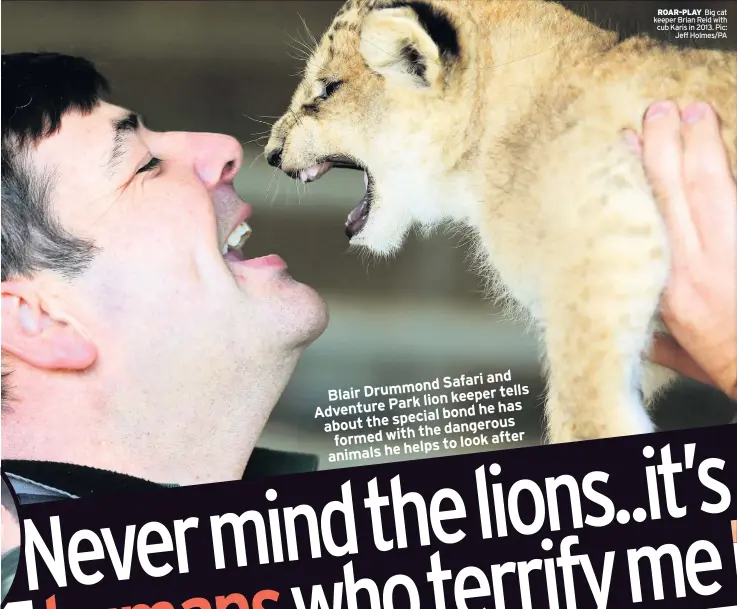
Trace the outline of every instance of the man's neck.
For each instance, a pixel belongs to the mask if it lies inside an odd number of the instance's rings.
[[[123,383],[124,391],[114,391],[108,385],[106,391],[81,390],[39,394],[29,389],[30,379],[18,386],[18,394],[25,398],[12,404],[13,410],[3,420],[3,458],[10,459],[61,463],[111,472],[160,484],[190,485],[240,480],[261,433],[296,364],[296,356],[273,364],[269,361],[246,375],[250,382],[246,385],[242,377],[232,379],[229,387],[220,382],[206,387],[202,395],[177,391],[166,391],[165,385],[147,393],[144,387]],[[48,395],[55,395],[54,403],[49,403]]]
[[[245,468],[274,404],[263,402],[258,404],[220,404],[220,408],[200,407],[211,414],[211,421],[205,425],[174,420],[168,425],[163,419],[148,415],[148,421],[137,423],[131,416],[121,421],[106,421],[105,425],[83,418],[89,408],[64,414],[65,421],[58,421],[59,412],[42,420],[19,420],[24,405],[19,405],[18,413],[11,413],[3,422],[3,459],[67,464],[71,466],[109,472],[158,484],[192,485],[242,479]],[[156,411],[151,404],[150,411]]]

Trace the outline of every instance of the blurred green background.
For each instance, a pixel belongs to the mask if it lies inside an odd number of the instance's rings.
[[[42,50],[82,55],[92,59],[113,84],[113,102],[142,112],[150,129],[224,132],[236,136],[244,145],[246,160],[235,187],[254,206],[253,235],[245,250],[248,257],[277,252],[288,262],[292,276],[315,287],[328,301],[332,320],[325,334],[307,351],[260,440],[263,447],[319,454],[322,468],[332,467],[325,456],[334,449],[333,434],[322,433],[323,420],[314,418],[316,406],[328,406],[328,390],[355,386],[400,384],[434,379],[438,376],[512,371],[514,381],[528,385],[531,391],[517,417],[516,430],[524,430],[530,443],[539,443],[542,418],[542,386],[535,338],[481,297],[481,282],[468,268],[463,238],[441,232],[429,240],[412,239],[394,261],[375,261],[348,252],[342,225],[347,214],[364,193],[359,172],[332,172],[307,189],[267,166],[262,157],[263,133],[285,108],[297,81],[306,47],[323,32],[342,2],[306,0],[212,1],[165,1],[2,2],[2,43],[4,52]],[[657,410],[657,423],[664,429],[727,423],[734,415],[734,404],[713,390],[689,382],[670,394]],[[611,1],[565,3],[593,21],[631,32],[653,30],[652,18],[658,8],[690,6],[726,8],[726,2]],[[734,49],[736,15],[733,3],[729,9],[729,44]],[[356,461],[336,465],[359,465]]]

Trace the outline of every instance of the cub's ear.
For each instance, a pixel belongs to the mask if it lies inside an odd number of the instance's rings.
[[[448,15],[424,2],[397,2],[390,7],[371,11],[364,21],[361,33],[360,50],[370,69],[388,78],[407,85],[426,87],[442,86],[445,69],[459,58],[459,46],[457,32]]]

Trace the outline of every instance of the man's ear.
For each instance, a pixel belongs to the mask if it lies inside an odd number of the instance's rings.
[[[441,86],[446,68],[459,57],[459,47],[457,31],[446,14],[424,2],[397,2],[393,8],[380,9],[370,12],[364,21],[361,33],[360,51],[370,69],[387,78],[410,85],[425,87]]]
[[[2,350],[37,368],[49,370],[85,370],[93,364],[97,357],[97,348],[75,321],[57,312],[49,312],[31,283],[23,280],[2,282]]]

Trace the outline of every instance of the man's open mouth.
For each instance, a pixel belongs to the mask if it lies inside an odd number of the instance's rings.
[[[371,209],[373,185],[373,180],[369,171],[355,162],[344,157],[334,156],[322,160],[313,166],[291,173],[292,177],[306,183],[315,181],[334,168],[340,168],[358,170],[363,172],[364,176],[365,192],[363,197],[356,206],[349,214],[345,223],[345,232],[349,239],[360,233],[367,221]]]
[[[247,258],[241,251],[251,234],[251,229],[246,220],[243,220],[234,228],[228,236],[226,241],[221,247],[221,252],[231,272],[237,280],[247,280],[243,272],[244,268],[259,269],[269,269],[272,271],[284,271],[287,267],[286,262],[279,256],[275,254],[270,254],[254,258]]]
[[[244,220],[237,225],[228,236],[226,241],[221,247],[221,252],[226,260],[235,261],[241,261],[245,259],[241,252],[241,250],[250,236],[252,231],[248,223]]]

